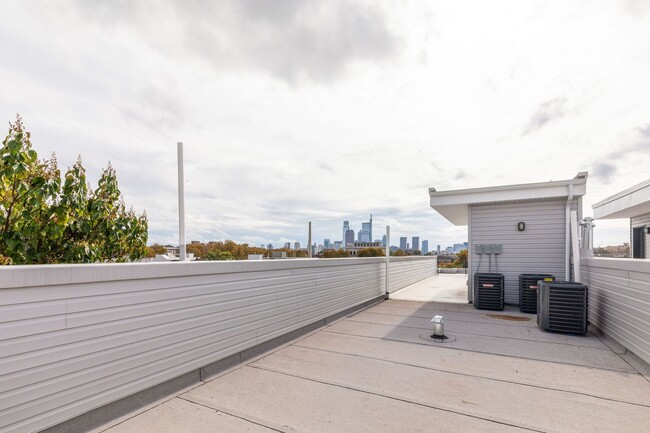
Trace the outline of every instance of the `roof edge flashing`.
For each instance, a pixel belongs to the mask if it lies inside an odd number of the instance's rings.
[[[467,210],[469,205],[524,201],[556,199],[563,199],[572,194],[574,198],[582,196],[586,193],[587,172],[579,172],[575,178],[567,180],[485,187],[443,191],[438,191],[434,188],[429,188],[430,200],[430,206],[454,225],[467,225]]]
[[[584,185],[587,181],[587,172],[580,172],[575,178],[566,180],[519,184],[505,185],[473,188],[439,191],[437,191],[434,186],[429,188],[430,197],[439,196],[477,193],[499,191],[507,191],[546,188],[556,186],[568,186],[569,184],[578,185]],[[567,193],[563,196],[568,196],[568,190]],[[585,195],[583,193],[577,195]]]
[[[650,212],[650,179],[611,196],[592,205],[593,213],[595,219],[614,219],[631,218],[636,216],[643,215]]]

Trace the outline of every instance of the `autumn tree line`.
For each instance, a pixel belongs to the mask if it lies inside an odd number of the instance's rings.
[[[245,243],[239,244],[231,240],[224,241],[214,241],[206,243],[191,243],[186,245],[186,249],[187,253],[191,253],[200,260],[243,260],[247,259],[249,254],[260,254],[268,257],[275,252],[287,252],[287,257],[307,257],[307,250],[293,250],[282,248],[269,250],[264,248],[251,246]],[[159,244],[153,244],[147,248],[146,257],[154,257],[158,254],[166,254],[166,247]]]

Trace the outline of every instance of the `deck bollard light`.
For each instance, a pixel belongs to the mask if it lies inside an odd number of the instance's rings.
[[[443,338],[444,336],[444,323],[446,322],[444,316],[439,315],[435,315],[431,320],[433,324],[433,334],[430,336],[433,338]]]

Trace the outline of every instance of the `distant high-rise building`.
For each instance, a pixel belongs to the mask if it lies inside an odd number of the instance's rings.
[[[271,250],[273,249],[273,245],[269,243],[267,246],[267,250]]]
[[[323,244],[325,249],[329,249],[330,245],[330,239],[324,239],[324,243]]]
[[[371,240],[371,223],[369,222],[363,222],[362,225],[362,229],[359,231],[358,236],[358,241],[361,242],[370,242]]]
[[[300,250],[301,245],[299,241],[298,243],[297,240],[294,244],[294,249],[296,250]]]
[[[288,250],[292,249],[291,248],[291,244],[290,242],[286,242],[284,245],[284,248]]]
[[[415,250],[419,250],[419,237],[414,236],[413,238],[412,236],[412,249]]]
[[[400,237],[400,249],[405,251],[406,249],[407,251],[407,237]]]
[[[372,214],[370,214],[369,225],[369,241],[371,242],[373,238],[372,221]]]
[[[437,246],[437,254],[439,255],[441,251],[441,246],[439,243]]]
[[[343,245],[344,249],[347,244],[353,244],[355,240],[355,234],[354,230],[348,229],[345,234],[344,241]]]
[[[406,245],[406,249],[407,251],[411,249],[410,245],[408,242]]]
[[[332,244],[334,245],[334,249],[339,250],[337,249],[342,249],[342,241],[336,241]]]
[[[451,254],[454,252],[454,248],[452,246],[448,246],[446,249],[446,253]]]
[[[424,255],[428,254],[429,251],[428,240],[423,240],[422,243],[422,255]]]
[[[383,235],[381,242],[382,246],[385,247],[387,242],[387,236],[385,235]]]
[[[347,231],[351,229],[350,228],[349,221],[344,221],[343,224],[342,239],[343,249],[345,249],[345,247],[348,242],[346,241]]]

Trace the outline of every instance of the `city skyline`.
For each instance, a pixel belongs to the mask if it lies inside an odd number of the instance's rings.
[[[340,239],[340,220],[365,221],[371,208],[375,221],[374,239],[388,224],[396,235],[417,236],[447,245],[467,237],[465,228],[454,227],[429,208],[428,187],[444,190],[565,179],[582,170],[590,172],[584,202],[585,217],[592,215],[591,204],[647,179],[650,160],[650,88],[644,80],[650,73],[650,2],[604,2],[591,8],[580,2],[547,3],[533,2],[473,3],[364,1],[320,3],[301,1],[272,4],[233,2],[226,7],[166,0],[153,9],[144,2],[107,2],[100,7],[84,2],[63,0],[55,2],[5,2],[1,53],[13,62],[0,70],[0,80],[7,84],[0,99],[0,118],[6,123],[21,113],[39,156],[55,153],[62,166],[72,165],[80,153],[92,184],[109,160],[116,169],[125,202],[148,214],[151,243],[178,243],[176,142],[185,142],[186,239],[204,240],[229,239],[254,245],[306,240],[306,222],[313,221],[315,237]],[[629,235],[626,221],[595,221],[594,246],[621,244]]]
[[[365,242],[378,242],[385,248],[386,236],[384,232],[381,237],[370,241],[361,239],[361,232],[367,230],[369,234],[372,229],[372,214],[368,222],[361,222],[362,230],[358,231],[359,238],[355,237],[354,225],[350,223],[351,219],[342,221],[342,236],[345,232],[349,244]],[[429,249],[429,239],[420,239],[420,236],[411,236],[411,243],[408,242],[408,236],[402,236],[396,237],[392,234],[390,248],[396,247],[398,249],[415,251],[416,250],[422,251],[422,254],[435,251]],[[313,236],[313,240],[312,247],[323,247],[323,249],[334,248],[344,248],[346,242],[332,238],[322,238],[322,242],[319,242],[317,236]],[[461,249],[467,247],[467,242],[454,242],[444,247],[442,252],[457,252]],[[282,248],[289,249],[301,249],[301,241],[288,240],[284,242]],[[260,246],[268,249],[280,247],[272,242],[267,244],[263,242]],[[200,242],[193,239],[192,243]],[[304,247],[307,248],[306,242]]]

